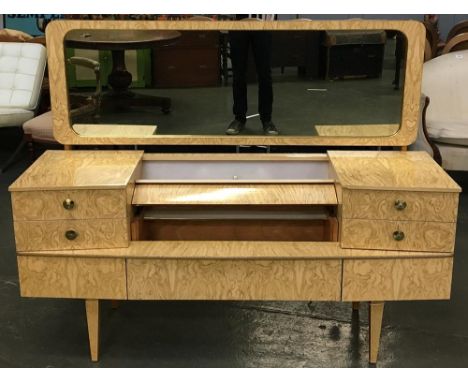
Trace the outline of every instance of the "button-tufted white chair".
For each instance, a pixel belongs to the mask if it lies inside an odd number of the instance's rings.
[[[0,45],[0,128],[7,127],[19,127],[26,121],[34,117],[35,111],[38,105],[43,77],[46,64],[46,48],[40,44],[29,43],[1,42]],[[2,168],[2,171],[11,164],[24,145],[24,142],[16,150],[13,155]]]
[[[468,171],[468,50],[464,50],[441,55],[424,63],[423,71],[422,92],[427,97],[425,107],[423,111],[417,140],[412,148],[418,150],[425,150],[434,156],[435,160],[441,164],[444,169],[458,171]]]

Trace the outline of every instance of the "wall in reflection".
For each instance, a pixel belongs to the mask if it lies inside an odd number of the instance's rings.
[[[269,114],[270,96],[258,93],[271,78],[272,90],[271,116],[281,135],[310,136],[318,135],[337,136],[386,136],[394,134],[398,130],[401,116],[402,92],[404,78],[405,42],[402,36],[392,31],[276,31],[272,32],[166,31],[144,30],[140,31],[76,30],[66,35],[67,77],[73,127],[78,133],[90,136],[211,135],[224,135],[227,127],[234,117],[233,83],[237,93],[242,92],[244,79],[247,96],[247,108],[237,98],[236,112],[245,112],[246,124],[240,135],[264,135],[260,116]]]

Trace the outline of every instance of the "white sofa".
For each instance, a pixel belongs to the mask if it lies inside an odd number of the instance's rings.
[[[24,122],[34,117],[35,111],[38,105],[39,101],[46,63],[46,50],[43,45],[32,43],[0,42],[0,128],[11,127],[16,127],[20,128]],[[18,153],[21,147],[15,151],[14,156]],[[2,170],[12,161],[10,159],[7,164]]]
[[[447,170],[468,171],[468,49],[445,54],[424,63],[422,87],[422,93],[429,98],[429,104],[422,116],[417,140],[411,149],[423,149],[433,154],[436,160],[440,155],[442,167]],[[428,138],[424,135],[425,128]]]

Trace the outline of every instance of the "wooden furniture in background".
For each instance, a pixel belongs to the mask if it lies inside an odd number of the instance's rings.
[[[462,33],[467,33],[468,31],[468,20],[463,20],[458,23],[451,28],[447,35],[446,42],[448,42],[454,37]]]
[[[350,78],[373,78],[382,76],[384,52],[386,41],[386,34],[384,30],[366,31],[357,31],[327,30],[323,35],[321,61],[321,70],[323,78],[332,80]]]
[[[171,99],[166,97],[135,95],[129,91],[129,87],[132,82],[132,75],[127,71],[125,63],[125,50],[141,49],[159,46],[164,46],[172,43],[180,37],[180,33],[176,31],[135,31],[121,30],[117,33],[109,30],[79,30],[72,31],[66,35],[65,42],[66,47],[82,49],[109,50],[112,52],[112,71],[108,77],[108,82],[112,89],[110,96],[114,93],[113,102],[120,100],[121,96],[126,95],[124,105],[160,105],[164,113],[169,113],[171,105]]]
[[[445,54],[450,52],[464,50],[468,50],[468,32],[466,32],[458,34],[449,40],[447,40],[447,42],[444,47],[441,54]]]
[[[183,87],[214,86],[219,85],[221,80],[220,75],[221,60],[220,41],[220,32],[216,31],[182,31],[179,39],[173,44],[169,46],[163,46],[153,49],[153,85],[156,87]]]

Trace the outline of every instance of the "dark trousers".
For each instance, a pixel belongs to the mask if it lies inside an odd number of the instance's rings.
[[[230,46],[233,75],[233,111],[235,118],[241,121],[245,121],[247,110],[247,68],[249,47],[251,45],[255,63],[258,81],[258,105],[260,117],[262,121],[270,121],[272,114],[273,93],[271,71],[271,47],[272,43],[271,32],[259,31],[230,31],[229,35],[230,39]]]

